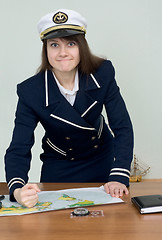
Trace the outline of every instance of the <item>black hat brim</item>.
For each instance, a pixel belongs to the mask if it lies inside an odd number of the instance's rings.
[[[58,38],[70,36],[80,34],[85,34],[84,32],[70,29],[59,29],[61,30],[56,30],[49,33],[45,35],[42,39],[43,40],[47,39]]]

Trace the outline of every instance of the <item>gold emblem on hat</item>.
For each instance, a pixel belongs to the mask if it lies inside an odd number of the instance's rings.
[[[54,23],[58,24],[67,22],[68,18],[68,17],[65,13],[61,12],[59,12],[55,14],[53,18]]]

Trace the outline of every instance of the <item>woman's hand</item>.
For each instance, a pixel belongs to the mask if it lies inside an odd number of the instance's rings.
[[[104,185],[104,187],[105,191],[113,197],[122,197],[124,193],[127,195],[129,194],[129,192],[126,186],[123,184],[119,182],[111,181],[113,182],[109,182]]]
[[[38,194],[36,193],[40,192],[40,190],[38,186],[36,185],[38,184],[26,184],[24,187],[15,189],[14,193],[13,193],[15,198],[17,202],[26,207],[30,208],[34,206],[38,201]]]

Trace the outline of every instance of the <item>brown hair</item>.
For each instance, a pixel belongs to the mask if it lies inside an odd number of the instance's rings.
[[[71,36],[65,37],[62,38],[68,41],[74,41],[78,44],[79,48],[80,58],[80,62],[78,66],[79,71],[82,73],[87,74],[94,73],[95,71],[100,65],[104,60],[104,58],[101,58],[92,54],[89,47],[84,35],[80,34]],[[47,55],[47,40],[44,40],[42,50],[42,61],[40,67],[38,68],[38,72],[44,71],[47,70],[52,70],[52,66],[49,63]]]

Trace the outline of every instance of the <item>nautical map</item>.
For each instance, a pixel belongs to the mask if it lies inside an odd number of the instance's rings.
[[[124,202],[120,198],[116,198],[112,197],[104,191],[104,187],[102,185],[101,187],[91,188],[84,188],[70,189],[55,191],[43,191],[39,193],[38,194],[39,198],[39,202],[33,207],[32,208],[28,208],[24,207],[19,204],[18,203],[9,201],[9,196],[5,194],[5,198],[6,199],[2,200],[2,207],[0,210],[0,216],[21,215],[48,211],[65,209],[70,208],[83,207],[88,206],[99,205],[117,203]]]

